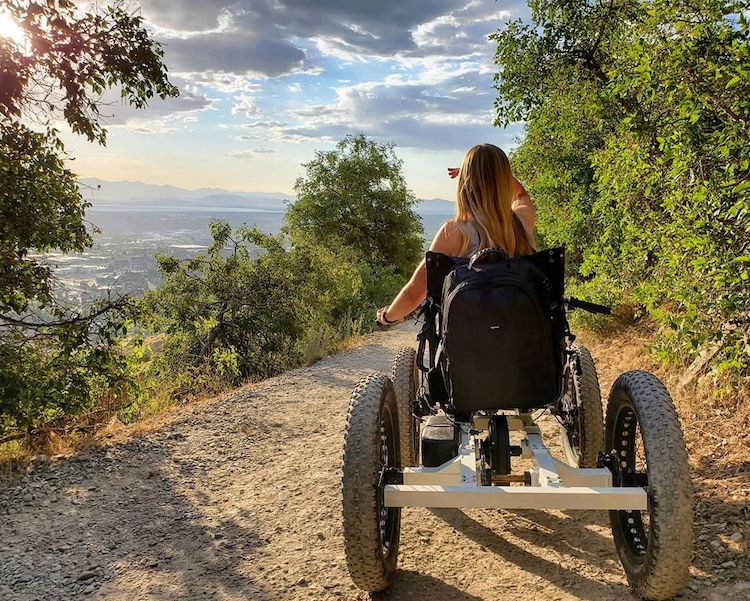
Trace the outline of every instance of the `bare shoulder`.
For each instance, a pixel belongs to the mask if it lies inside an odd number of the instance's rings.
[[[536,222],[536,208],[532,199],[526,190],[519,183],[520,189],[519,194],[513,204],[512,209],[516,215],[521,221],[527,230],[533,232]]]
[[[445,222],[441,226],[435,236],[430,247],[430,250],[450,255],[454,255],[458,253],[462,245],[463,241],[462,231],[456,220],[452,219]]]

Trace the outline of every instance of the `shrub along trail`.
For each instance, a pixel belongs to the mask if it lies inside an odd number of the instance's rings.
[[[349,582],[341,541],[339,480],[343,430],[349,394],[357,379],[369,369],[387,370],[398,347],[413,343],[416,331],[410,326],[366,337],[362,346],[202,404],[186,408],[161,429],[93,450],[90,454],[38,464],[17,483],[0,489],[0,599],[9,600],[98,598],[111,600],[162,599],[368,599]],[[573,512],[406,509],[403,516],[400,568],[391,591],[377,598],[449,600],[631,600],[615,552],[604,512]],[[692,579],[682,598],[730,601],[750,598],[745,540],[750,530],[727,501],[727,511],[697,525],[699,539]],[[622,366],[610,357],[611,348],[592,345],[605,391]],[[544,425],[550,441],[559,452],[555,422],[547,419]]]

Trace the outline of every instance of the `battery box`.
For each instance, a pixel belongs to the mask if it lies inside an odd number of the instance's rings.
[[[421,437],[421,450],[422,466],[427,467],[437,467],[457,456],[460,439],[460,430],[443,414],[430,416],[422,430]]]

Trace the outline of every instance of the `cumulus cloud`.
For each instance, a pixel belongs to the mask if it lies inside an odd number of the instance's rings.
[[[435,80],[431,73],[424,79],[411,80],[394,76],[380,82],[367,82],[338,88],[336,101],[326,104],[313,105],[289,111],[290,125],[269,125],[268,130],[248,138],[259,140],[264,135],[280,141],[330,141],[339,139],[345,135],[362,131],[373,137],[394,142],[400,146],[452,150],[464,149],[490,137],[497,138],[501,144],[507,147],[518,130],[506,132],[490,129],[494,96],[491,87],[491,77],[477,72],[444,73],[441,81]]]
[[[179,72],[246,73],[269,77],[308,70],[314,66],[306,48],[309,41],[324,55],[351,60],[361,60],[374,57],[382,59],[465,56],[482,51],[482,39],[498,25],[501,20],[525,10],[525,1],[511,0],[499,4],[488,0],[435,0],[391,2],[368,0],[207,0],[187,3],[182,0],[143,0],[143,11],[150,22],[156,26],[166,44],[168,63]]]
[[[243,114],[249,118],[258,113],[257,103],[254,97],[242,94],[241,94],[235,98],[235,103],[231,110],[232,114]]]
[[[225,72],[242,74],[250,73],[271,77],[302,70],[305,66],[305,54],[303,50],[284,40],[259,32],[236,30],[196,34],[185,38],[177,37],[164,40],[166,60],[173,70],[180,72]]]
[[[160,27],[183,31],[203,31],[212,29],[218,26],[220,17],[228,12],[228,8],[234,3],[224,0],[203,0],[186,3],[180,0],[140,0],[143,13],[150,22]]]

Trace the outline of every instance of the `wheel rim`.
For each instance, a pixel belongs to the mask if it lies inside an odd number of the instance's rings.
[[[563,436],[564,449],[570,461],[576,465],[580,464],[581,456],[580,448],[581,448],[580,434],[582,430],[580,422],[581,418],[580,412],[578,406],[577,392],[574,379],[574,375],[570,367],[565,370],[564,385],[562,404]]]
[[[389,554],[394,545],[394,539],[397,534],[398,508],[386,507],[384,501],[384,478],[380,477],[381,484],[378,493],[378,523],[382,552],[385,557]],[[394,417],[388,407],[384,407],[380,422],[380,473],[382,474],[389,468],[398,468],[395,462],[396,458],[395,448],[396,444]]]
[[[620,407],[615,420],[613,434],[612,451],[616,456],[618,464],[616,472],[616,486],[645,488],[648,493],[648,466],[642,432],[635,410],[630,403],[625,403]],[[634,563],[643,563],[648,549],[651,531],[650,527],[652,507],[650,494],[648,500],[648,507],[647,511],[633,510],[616,511],[617,518],[628,555]]]
[[[412,453],[410,460],[416,462],[418,461],[420,445],[420,421],[414,416],[415,410],[414,404],[416,400],[417,391],[418,371],[415,363],[413,370],[411,386],[410,403],[410,425],[412,432]]]

